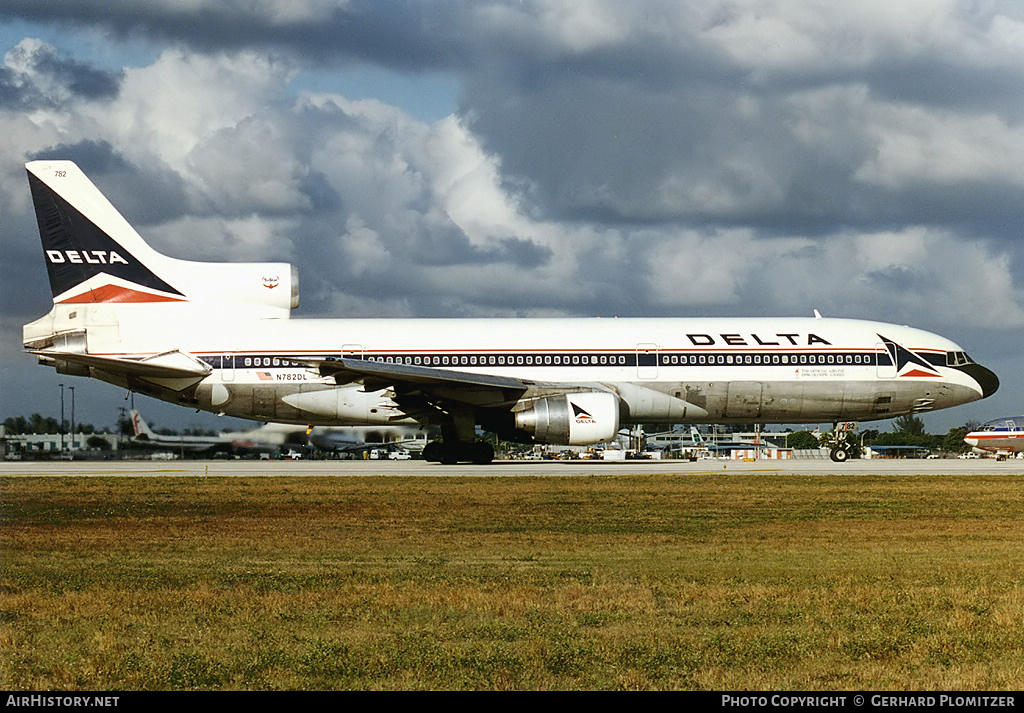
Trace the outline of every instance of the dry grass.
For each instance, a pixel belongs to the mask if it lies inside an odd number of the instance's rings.
[[[9,689],[875,689],[1019,689],[1024,681],[1024,505],[1016,477],[815,477],[698,475],[562,478],[1,478],[0,688]]]

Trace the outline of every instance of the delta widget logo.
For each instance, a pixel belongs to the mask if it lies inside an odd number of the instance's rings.
[[[896,369],[896,373],[901,377],[931,377],[942,378],[936,368],[914,352],[879,334],[880,338],[888,353],[892,363]]]
[[[571,401],[569,402],[573,409],[574,418],[576,423],[593,423],[597,420],[584,409]]]

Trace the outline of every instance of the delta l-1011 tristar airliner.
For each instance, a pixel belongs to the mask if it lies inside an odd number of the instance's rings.
[[[513,441],[569,445],[610,442],[622,427],[640,423],[848,423],[951,407],[986,397],[998,388],[998,379],[948,339],[918,329],[877,322],[820,318],[689,319],[685,318],[427,319],[288,319],[298,300],[298,279],[292,265],[275,263],[218,264],[174,259],[156,252],[136,232],[73,162],[36,160],[26,165],[54,301],[52,312],[24,327],[24,346],[59,373],[92,377],[180,405],[243,418],[315,425],[414,424],[440,426],[442,437],[423,449],[427,461],[490,463],[494,450],[476,436],[476,426]],[[845,460],[851,452],[843,445],[833,449],[833,459]]]

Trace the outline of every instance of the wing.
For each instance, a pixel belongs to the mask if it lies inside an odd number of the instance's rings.
[[[468,408],[479,409],[509,409],[526,393],[538,386],[537,382],[511,377],[498,376],[403,364],[347,358],[328,358],[323,360],[297,360],[317,369],[321,375],[333,377],[338,384],[361,382],[367,391],[390,389],[393,393],[393,400],[406,415],[426,424],[444,423],[454,412]]]
[[[344,358],[329,358],[315,362],[315,365],[323,376],[333,376],[338,384],[361,381],[371,390],[387,387],[399,382],[429,386],[446,386],[459,385],[470,386],[486,389],[509,389],[522,391],[535,382],[514,378],[386,362]]]

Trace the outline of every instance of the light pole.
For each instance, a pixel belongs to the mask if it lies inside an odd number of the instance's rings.
[[[64,450],[64,384],[59,382],[60,392],[61,415],[59,427],[60,443],[60,450],[62,454]]]
[[[75,448],[75,386],[70,386],[68,387],[71,392],[71,437],[70,450],[73,452]]]

